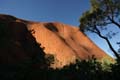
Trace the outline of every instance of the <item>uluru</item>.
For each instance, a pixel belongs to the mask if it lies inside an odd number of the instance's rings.
[[[40,53],[51,54],[55,57],[55,59],[54,64],[51,66],[56,67],[62,67],[71,63],[74,63],[76,59],[78,59],[82,60],[91,58],[93,56],[98,59],[101,60],[105,58],[112,58],[108,55],[91,41],[87,36],[80,31],[78,27],[73,26],[66,24],[58,22],[38,22],[25,20],[17,18],[13,16],[2,14],[0,14],[0,27],[4,27],[3,25],[7,26],[6,27],[6,31],[2,30],[4,33],[9,32],[11,33],[5,34],[4,34],[1,32],[0,36],[2,37],[0,41],[4,41],[0,43],[2,44],[7,44],[4,46],[0,45],[0,62],[5,63],[12,63],[23,60],[27,58],[35,57],[33,56]],[[8,37],[4,39],[4,35]],[[42,48],[44,48],[43,52],[42,49]],[[37,44],[41,44],[39,45],[37,45]],[[10,46],[5,46],[8,45]]]

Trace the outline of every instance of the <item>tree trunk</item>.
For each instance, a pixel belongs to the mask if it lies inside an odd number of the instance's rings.
[[[95,28],[97,32],[96,32],[99,36],[100,37],[105,40],[106,40],[107,43],[109,47],[115,55],[117,59],[119,59],[120,61],[120,56],[119,55],[116,51],[112,46],[108,38],[102,35],[101,34],[101,33],[97,27],[95,25]]]

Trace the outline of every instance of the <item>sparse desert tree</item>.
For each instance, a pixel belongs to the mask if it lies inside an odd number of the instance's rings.
[[[118,59],[119,58],[119,54],[118,53],[113,47],[108,37],[103,35],[102,36],[102,31],[100,30],[104,29],[109,28],[109,24],[113,24],[117,26],[120,30],[120,0],[91,0],[91,6],[90,10],[87,11],[83,13],[82,17],[80,19],[80,26],[79,26],[81,31],[85,32],[86,31],[90,31],[97,34],[100,37],[106,41],[109,47],[115,55]],[[115,27],[114,25],[113,27]],[[113,34],[112,36],[114,36]]]

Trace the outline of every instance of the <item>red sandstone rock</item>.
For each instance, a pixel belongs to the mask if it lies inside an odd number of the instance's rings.
[[[4,22],[9,23],[9,25],[13,31],[14,38],[22,40],[26,34],[26,29],[28,29],[34,37],[39,44],[40,42],[41,46],[39,47],[43,47],[45,48],[44,50],[46,54],[53,54],[55,57],[55,64],[51,66],[56,67],[61,67],[68,64],[75,62],[76,59],[78,58],[82,60],[84,59],[88,59],[88,58],[93,56],[94,55],[97,59],[101,59],[105,57],[110,57],[107,54],[98,47],[86,36],[80,31],[79,30],[77,27],[68,25],[67,24],[63,24],[58,22],[45,22],[47,23],[39,22],[26,21],[24,20],[18,19],[14,17],[7,15],[0,15],[0,21]],[[18,55],[19,56],[23,57],[23,56],[25,53],[23,50],[18,47],[16,47],[15,53],[20,52]],[[19,47],[19,42],[17,42],[16,43]],[[22,56],[21,55],[22,53]]]

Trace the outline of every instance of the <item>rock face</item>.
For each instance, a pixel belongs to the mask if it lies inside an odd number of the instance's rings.
[[[12,17],[13,16],[4,15],[0,15],[0,64],[14,64],[23,62],[28,61],[35,59],[40,61],[40,65],[41,64],[45,63],[44,58],[45,53],[44,53],[42,48],[40,48],[38,42],[37,44],[36,40],[28,30],[26,25],[24,23],[20,22],[16,22],[16,18]],[[38,55],[39,57],[39,58],[37,57]]]
[[[76,59],[78,58],[82,60],[85,59],[87,59],[93,56],[94,55],[97,59],[101,59],[105,57],[110,57],[98,47],[85,35],[81,32],[80,32],[78,28],[73,26],[68,25],[57,22],[47,22],[49,23],[39,22],[27,21],[20,19],[18,19],[14,17],[7,15],[0,15],[0,21],[8,23],[12,26],[11,30],[13,30],[14,38],[18,39],[22,39],[25,37],[23,37],[25,33],[25,29],[29,30],[34,38],[36,39],[37,43],[39,43],[41,44],[40,47],[44,48],[44,52],[47,54],[53,54],[55,57],[55,61],[53,67],[61,67],[68,64],[75,62]],[[24,28],[20,26],[24,25]],[[22,51],[21,49],[20,51]]]

